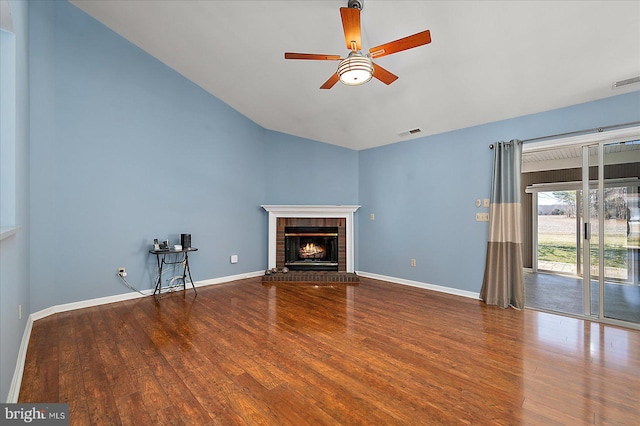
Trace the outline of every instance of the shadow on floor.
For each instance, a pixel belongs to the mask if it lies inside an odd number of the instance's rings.
[[[583,285],[581,277],[543,273],[524,272],[525,288],[525,305],[529,308],[534,308],[578,315],[584,315],[583,308]],[[640,324],[640,286],[608,282],[605,282],[604,307],[605,318],[621,320]],[[591,311],[597,314],[599,308],[598,303],[598,282],[592,280],[590,288],[591,292]]]

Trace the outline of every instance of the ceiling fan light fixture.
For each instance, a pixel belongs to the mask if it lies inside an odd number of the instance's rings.
[[[344,84],[352,86],[364,84],[372,78],[374,70],[373,63],[370,58],[359,52],[351,52],[346,59],[343,59],[339,64],[337,71],[340,81]]]

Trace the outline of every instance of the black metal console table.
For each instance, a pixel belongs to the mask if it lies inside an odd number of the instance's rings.
[[[170,288],[162,285],[162,281],[163,265],[170,265],[183,264],[183,269],[182,276],[176,276],[172,278],[175,279],[182,280],[183,291],[186,291],[186,277],[188,276],[195,294],[197,297],[197,291],[192,279],[189,265],[188,254],[192,252],[199,250],[192,247],[179,250],[172,249],[166,250],[149,250],[150,253],[156,256],[157,262],[157,276],[153,295],[156,296],[158,301],[160,300],[160,296],[163,288]],[[169,257],[167,260],[167,256],[175,256],[173,258]]]

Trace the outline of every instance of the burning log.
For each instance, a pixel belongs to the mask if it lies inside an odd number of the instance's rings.
[[[326,254],[324,247],[317,245],[313,243],[308,243],[299,249],[299,254],[300,258],[307,259],[321,259],[325,258]]]

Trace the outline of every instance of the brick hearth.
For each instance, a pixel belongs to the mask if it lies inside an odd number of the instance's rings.
[[[262,276],[262,282],[323,282],[346,283],[359,283],[360,281],[358,276],[354,273],[324,271],[291,271],[287,273],[277,272]]]

